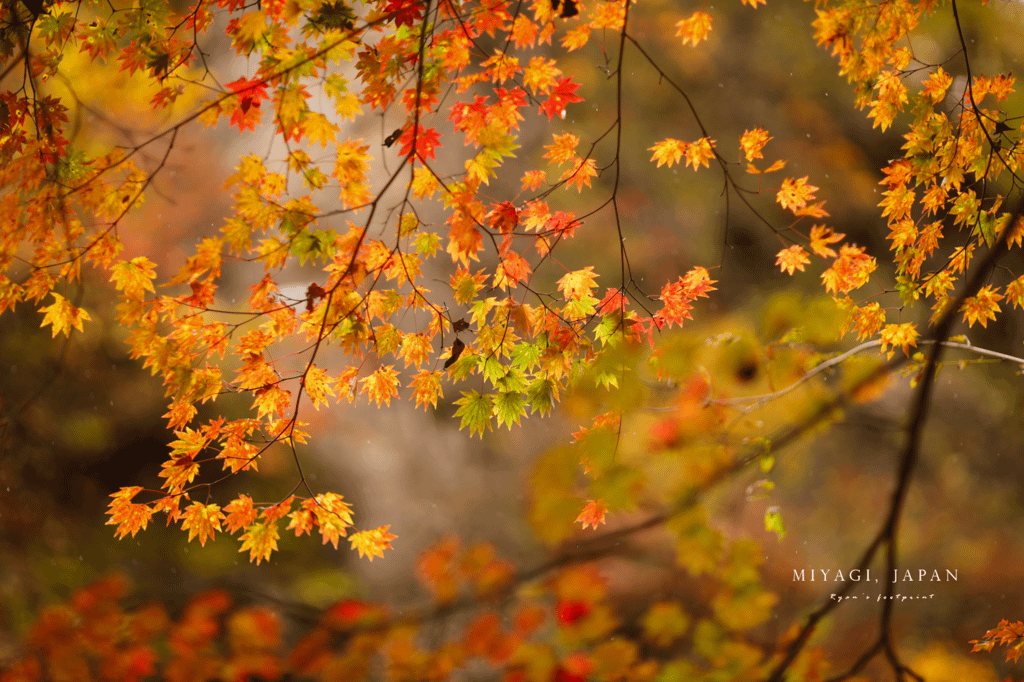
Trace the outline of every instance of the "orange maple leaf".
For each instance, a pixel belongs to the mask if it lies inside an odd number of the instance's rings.
[[[234,533],[253,523],[257,517],[257,513],[253,506],[252,498],[248,495],[242,494],[236,499],[229,503],[223,510],[227,513],[226,522],[229,532]]]
[[[759,158],[763,158],[762,150],[766,143],[773,138],[769,136],[768,131],[762,128],[757,128],[753,130],[746,130],[740,140],[740,146],[745,158],[749,162]]]
[[[206,505],[199,502],[195,502],[183,512],[184,519],[181,529],[189,531],[188,541],[191,542],[198,534],[201,546],[205,546],[206,540],[214,537],[214,533],[221,530],[221,523],[225,518],[218,505],[214,504]]]
[[[591,187],[591,178],[597,176],[598,172],[596,168],[596,163],[594,159],[590,158],[581,161],[575,158],[573,167],[564,172],[560,179],[566,181],[566,189],[576,185],[578,192],[582,192],[583,186]]]
[[[363,392],[368,394],[368,398],[379,407],[382,402],[389,406],[392,398],[398,395],[399,379],[393,365],[388,365],[379,368],[373,374],[360,380]]]
[[[118,524],[116,531],[119,540],[129,533],[134,537],[140,529],[145,530],[154,510],[145,504],[135,504],[130,501],[143,489],[139,486],[125,487],[118,492],[111,495],[115,500],[110,503],[108,513],[111,517],[106,523],[106,525]]]
[[[997,303],[1003,296],[995,291],[991,285],[986,285],[974,296],[965,301],[961,309],[964,315],[964,319],[971,327],[976,322],[980,323],[983,327],[987,327],[987,321],[995,319],[995,313],[1002,311]]]
[[[813,200],[814,194],[819,188],[807,183],[808,176],[798,179],[786,178],[777,194],[777,201],[784,209],[788,209],[794,211],[805,208],[809,202]]]
[[[597,500],[589,500],[575,521],[582,523],[582,527],[585,529],[589,526],[595,528],[600,524],[605,522],[605,517],[607,510],[607,506],[602,499]]]
[[[706,13],[701,11],[697,11],[687,18],[676,22],[677,31],[676,36],[681,36],[683,45],[690,43],[695,46],[701,41],[706,39],[711,28],[712,20],[711,16]]]
[[[822,225],[816,225],[811,227],[810,236],[810,245],[813,251],[820,256],[835,258],[838,254],[827,245],[839,242],[845,237],[845,233],[837,233],[830,227]]]

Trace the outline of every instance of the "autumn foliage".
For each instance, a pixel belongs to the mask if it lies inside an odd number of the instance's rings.
[[[271,447],[289,452],[298,465],[310,439],[309,411],[360,401],[385,410],[400,399],[430,411],[448,399],[461,428],[474,437],[550,412],[568,394],[584,426],[538,460],[531,479],[530,522],[555,557],[543,576],[517,572],[489,549],[446,540],[420,558],[419,573],[435,604],[414,616],[394,616],[378,605],[346,602],[327,609],[302,637],[285,637],[275,614],[261,609],[232,610],[226,594],[201,594],[174,620],[156,606],[123,612],[121,582],[101,581],[41,615],[7,680],[282,679],[288,676],[349,680],[383,669],[390,679],[447,679],[477,660],[509,681],[681,680],[725,670],[727,679],[820,679],[829,664],[808,642],[816,617],[769,644],[749,633],[766,622],[777,599],[760,585],[756,544],[732,540],[708,523],[700,503],[709,490],[743,471],[771,472],[777,452],[840,416],[843,406],[872,399],[896,370],[920,388],[889,518],[864,561],[895,540],[903,498],[917,459],[916,429],[927,415],[929,390],[944,350],[960,349],[973,361],[987,353],[950,333],[955,322],[969,333],[1024,305],[1024,279],[999,259],[1023,246],[1024,221],[1018,208],[1024,149],[1012,74],[975,74],[956,1],[816,1],[812,38],[832,55],[874,128],[901,130],[903,150],[880,171],[878,218],[885,226],[888,251],[856,243],[832,225],[819,179],[789,169],[763,122],[752,120],[740,136],[714,130],[631,25],[647,9],[629,0],[304,0],[103,2],[5,2],[0,10],[0,238],[0,312],[30,305],[53,337],[77,335],[94,322],[79,294],[97,275],[112,285],[132,357],[163,383],[172,441],[157,490],[126,482],[109,504],[109,523],[122,539],[160,521],[204,545],[233,534],[252,563],[268,561],[289,531],[381,559],[397,540],[389,525],[363,529],[350,502],[305,480],[268,502],[244,493],[222,499],[223,480],[254,475]],[[730,210],[746,209],[779,245],[771,265],[790,276],[813,272],[825,311],[765,341],[727,331],[698,341],[684,331],[719,283],[715,263],[691,263],[652,289],[634,277],[623,232],[621,188],[626,158],[641,158],[656,173],[716,174]],[[149,256],[126,253],[125,236],[183,136],[201,125],[244,136],[269,127],[276,137],[273,155],[243,154],[227,181],[231,212],[196,242],[176,272],[161,272]],[[706,613],[692,614],[671,598],[648,606],[633,637],[612,637],[622,624],[599,573],[581,565],[608,549],[598,531],[618,514],[622,523],[606,537],[658,528],[668,537],[678,569],[707,580]],[[83,133],[75,84],[121,72],[140,78],[147,106],[160,115],[158,131],[126,147]],[[625,62],[670,88],[685,118],[678,133],[633,150],[621,144],[630,98]],[[571,124],[589,95],[570,55],[586,48],[602,55],[617,109],[608,130],[590,130]],[[669,12],[677,51],[704,49],[720,18],[710,6]],[[598,225],[621,250],[617,267],[565,266],[559,254]],[[944,21],[959,37],[960,52],[933,64],[914,53],[912,38],[928,21]],[[461,634],[424,649],[416,630],[447,608],[479,606]],[[225,73],[208,62],[204,46],[217,35],[239,59]],[[372,116],[395,125],[371,142],[351,133]],[[283,284],[300,265],[315,273],[299,293]],[[225,295],[227,276],[249,279],[240,303]],[[783,516],[774,507],[765,514],[765,530],[784,536]],[[1011,641],[1005,622],[975,649]],[[523,149],[525,130],[543,130],[541,149]],[[866,370],[851,359],[866,351],[884,354]],[[594,542],[575,553],[558,547],[570,537]],[[824,371],[849,364],[837,386]],[[848,335],[860,344],[840,351],[835,343]]]

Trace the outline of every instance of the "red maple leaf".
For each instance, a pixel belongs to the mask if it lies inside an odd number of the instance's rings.
[[[573,83],[569,77],[562,77],[552,89],[548,98],[540,107],[540,111],[548,116],[550,121],[555,115],[564,116],[564,111],[567,104],[577,102],[583,101],[582,97],[574,93],[580,87],[578,83]]]
[[[260,105],[263,100],[269,99],[266,83],[257,78],[251,80],[240,78],[226,86],[239,96],[238,104],[232,113],[230,120],[231,125],[237,125],[241,132],[247,129],[255,130],[255,126],[260,120],[261,116]]]
[[[413,26],[421,20],[423,4],[416,0],[390,0],[384,10],[385,15],[393,15],[395,24],[400,27],[404,25]]]
[[[411,127],[398,139],[402,146],[400,154],[410,158],[415,138],[416,156],[423,160],[435,160],[435,148],[441,146],[439,134],[434,127],[425,130],[419,125]]]

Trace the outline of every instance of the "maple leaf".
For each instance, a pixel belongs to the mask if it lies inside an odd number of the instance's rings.
[[[188,541],[191,542],[197,535],[200,540],[201,546],[205,546],[206,540],[214,537],[214,533],[221,530],[221,523],[225,518],[218,505],[214,504],[205,505],[199,502],[193,502],[183,513],[184,520],[181,529],[189,531]]]
[[[534,191],[547,180],[546,172],[541,170],[535,170],[531,171],[527,171],[523,174],[521,182],[523,191],[528,190]]]
[[[854,245],[845,244],[841,247],[838,259],[822,275],[822,279],[828,291],[845,293],[858,288],[867,282],[871,273],[878,267],[875,259],[865,253],[865,248]]]
[[[116,288],[123,293],[126,298],[144,298],[145,291],[156,292],[152,280],[155,276],[155,264],[144,256],[139,256],[128,261],[122,261],[115,264],[111,271],[110,281],[114,282]]]
[[[1024,308],[1024,275],[1010,282],[1006,287],[1006,299],[1011,302],[1015,308],[1020,307]]]
[[[233,109],[230,121],[231,125],[237,125],[240,131],[255,130],[256,125],[260,122],[261,116],[260,106],[262,101],[268,99],[267,84],[258,78],[248,79],[243,77],[226,85],[238,96],[238,103]]]
[[[469,427],[471,437],[476,432],[482,437],[484,430],[491,430],[491,418],[493,414],[493,397],[474,390],[467,392],[462,392],[462,397],[453,403],[460,406],[454,416],[461,418],[460,429]]]
[[[91,319],[89,315],[85,310],[74,305],[68,300],[59,294],[51,291],[50,293],[55,302],[48,306],[40,307],[39,312],[45,313],[44,317],[40,326],[52,325],[52,337],[56,337],[59,332],[69,337],[72,327],[80,332],[84,331],[83,323]]]
[[[238,552],[250,551],[250,562],[255,561],[258,566],[262,560],[268,560],[272,552],[278,549],[277,544],[279,537],[277,522],[256,522],[247,527],[241,537],[242,545]]]
[[[881,352],[886,352],[888,346],[900,347],[908,358],[909,356],[909,347],[917,345],[916,340],[918,336],[916,329],[916,325],[911,323],[904,323],[902,324],[890,324],[885,326],[882,330],[880,336],[881,344]],[[890,350],[887,356],[889,360],[893,357],[894,352]]]
[[[339,538],[347,536],[347,531],[352,525],[352,511],[350,505],[344,501],[342,496],[335,493],[326,493],[316,497],[315,500],[306,500],[302,503],[304,509],[311,512],[320,528],[323,544],[330,542],[337,549]]]
[[[143,488],[139,486],[123,487],[119,492],[110,495],[115,499],[110,503],[108,513],[111,517],[106,523],[106,525],[118,524],[115,532],[120,540],[129,533],[134,537],[139,530],[144,530],[152,516],[154,510],[147,505],[132,503],[131,501]]]
[[[546,59],[541,56],[532,57],[523,74],[523,83],[536,95],[550,92],[551,88],[555,85],[562,73],[553,59]]]
[[[498,266],[494,276],[494,286],[501,288],[508,287],[515,288],[519,283],[527,281],[532,271],[528,262],[524,258],[514,251],[510,251],[501,261]]]
[[[871,337],[881,329],[885,322],[886,318],[886,312],[880,308],[880,304],[875,301],[865,306],[854,309],[852,313],[853,325],[858,334],[858,340],[862,340]]]
[[[591,32],[591,26],[588,24],[581,24],[566,32],[564,36],[561,40],[561,45],[569,52],[577,50],[586,45],[589,40]]]
[[[807,206],[808,202],[813,200],[814,194],[819,188],[807,183],[808,176],[798,179],[786,178],[777,194],[777,202],[785,209],[790,209],[794,212]]]
[[[813,251],[820,256],[825,257],[835,258],[838,254],[827,245],[841,241],[846,235],[842,233],[837,233],[830,227],[822,225],[813,225],[810,231],[810,245]]]
[[[693,319],[689,311],[693,308],[691,302],[699,297],[707,297],[709,292],[716,290],[712,285],[716,281],[711,279],[707,270],[702,267],[695,267],[684,276],[663,286],[659,299],[664,303],[663,308],[653,316],[653,320],[659,329],[666,325],[671,326],[675,324],[682,325],[685,319]]]
[[[510,35],[514,44],[517,49],[525,47],[533,47],[536,42],[539,31],[538,26],[523,13],[515,17]]]
[[[198,473],[199,465],[191,455],[177,457],[172,457],[164,462],[159,476],[166,479],[162,487],[168,488],[169,492],[180,492],[186,484],[190,483]]]
[[[312,401],[315,408],[319,410],[320,406],[327,404],[327,398],[335,396],[335,380],[328,376],[327,372],[312,363],[307,369],[303,382],[303,386]]]
[[[252,498],[248,495],[242,494],[236,499],[229,503],[224,509],[227,514],[225,521],[229,532],[234,533],[252,524],[255,520],[257,516],[257,512],[253,506]]]
[[[596,168],[596,163],[594,159],[589,158],[579,162],[575,167],[571,168],[564,172],[560,179],[565,181],[567,189],[575,185],[578,191],[581,192],[584,186],[591,187],[591,178],[597,176],[598,172]]]
[[[783,272],[788,272],[789,275],[793,275],[795,270],[805,271],[805,265],[810,263],[806,250],[797,243],[787,248],[781,250],[777,255],[776,265],[779,265]]]
[[[682,45],[690,43],[695,47],[701,41],[706,39],[711,28],[712,20],[711,16],[701,10],[693,13],[690,17],[681,20],[676,23],[677,32],[676,37],[682,36]]]
[[[588,266],[584,269],[568,273],[561,278],[557,283],[558,289],[562,292],[566,299],[579,299],[589,295],[593,288],[597,287],[595,279],[598,275],[593,272],[593,266]]]
[[[768,131],[762,128],[758,128],[751,130],[746,130],[741,137],[740,142],[741,151],[744,153],[746,161],[750,162],[758,158],[763,158],[762,150],[766,143],[774,138],[769,136]]]
[[[416,25],[420,22],[423,10],[422,4],[416,0],[388,0],[388,4],[384,7],[383,14],[387,16],[392,16],[396,27],[407,26],[411,27]]]
[[[411,385],[413,388],[413,396],[416,402],[416,407],[422,407],[426,410],[428,406],[436,407],[438,398],[442,397],[441,378],[441,373],[438,371],[422,370],[412,378]]]
[[[971,327],[976,322],[980,323],[983,327],[987,327],[987,321],[995,319],[995,313],[1002,311],[997,303],[1003,296],[995,291],[991,285],[986,285],[974,296],[964,301],[961,309],[964,315],[964,319]]]
[[[657,167],[664,165],[671,167],[674,163],[679,163],[688,147],[689,143],[672,138],[668,138],[647,149],[653,152],[651,161],[657,161]]]
[[[573,161],[577,158],[576,149],[579,142],[579,137],[569,131],[568,133],[560,134],[554,134],[554,144],[543,146],[547,151],[542,158],[551,159],[552,163],[561,163]]]
[[[374,556],[384,557],[383,550],[392,548],[390,542],[398,537],[388,532],[390,527],[388,524],[374,529],[357,532],[349,539],[352,548],[358,550],[360,558],[367,556],[372,563]]]
[[[392,398],[398,395],[399,379],[393,365],[388,365],[379,368],[371,375],[360,380],[362,387],[361,392],[366,393],[369,399],[379,407],[381,403],[389,405]]]
[[[605,522],[605,517],[607,510],[607,506],[602,499],[597,500],[588,500],[582,511],[574,521],[582,524],[583,530],[589,526],[596,528],[600,524]]]
[[[571,78],[562,76],[558,79],[551,89],[547,100],[540,105],[540,112],[546,114],[551,121],[556,115],[563,117],[565,116],[565,108],[568,104],[583,101],[582,97],[575,94],[576,90],[580,87],[579,84],[571,82]]]
[[[709,168],[709,162],[714,156],[713,148],[716,141],[705,137],[687,146],[684,152],[687,161],[687,165],[691,165],[695,171],[698,170],[699,164]]]
[[[421,160],[436,160],[434,149],[441,146],[440,135],[435,128],[424,129],[420,124],[414,128],[410,126],[398,140],[402,144],[400,155],[413,160],[413,145],[415,140],[415,155]]]
[[[935,72],[930,73],[927,79],[922,83],[921,95],[929,99],[932,104],[937,104],[944,99],[946,92],[952,83],[952,77],[939,66]]]

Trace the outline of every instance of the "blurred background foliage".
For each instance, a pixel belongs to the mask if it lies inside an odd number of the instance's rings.
[[[362,405],[309,414],[314,440],[302,460],[311,484],[338,491],[354,504],[360,528],[386,523],[399,538],[383,561],[361,562],[351,553],[285,537],[271,562],[251,566],[227,536],[203,547],[157,525],[118,543],[103,516],[110,494],[125,484],[159,488],[158,471],[171,438],[161,418],[166,406],[160,384],[127,355],[123,330],[116,325],[110,284],[87,276],[79,295],[94,321],[64,344],[39,328],[39,314],[23,306],[0,317],[0,629],[0,657],[7,658],[39,609],[111,569],[133,577],[139,601],[154,596],[179,605],[196,589],[215,584],[232,586],[244,599],[276,601],[283,608],[319,607],[346,596],[361,595],[403,607],[424,599],[411,570],[418,553],[446,533],[492,542],[521,567],[539,562],[547,551],[527,519],[534,462],[587,421],[597,407],[571,397],[554,416],[472,440],[453,421],[455,390],[429,414],[404,401],[379,411]],[[968,655],[968,643],[1003,618],[1020,618],[1024,556],[1024,468],[1020,464],[1024,407],[1018,366],[948,362],[940,372],[935,403],[900,537],[900,564],[958,571],[958,581],[899,590],[935,598],[901,604],[896,611],[897,634],[914,655],[909,660],[929,681],[995,678],[1006,673],[997,655]],[[652,293],[694,265],[710,266],[719,290],[700,305],[677,343],[704,353],[699,360],[729,396],[763,393],[782,359],[767,356],[793,328],[823,325],[809,334],[823,353],[850,346],[827,338],[834,311],[821,295],[819,267],[789,278],[773,266],[779,239],[733,196],[727,213],[718,169],[655,169],[647,149],[665,136],[697,140],[700,130],[677,93],[631,49],[627,52],[619,205],[633,276]],[[681,47],[669,26],[699,7],[666,0],[642,0],[630,18],[633,33],[674,82],[683,88],[726,159],[743,130],[763,125],[773,135],[765,159],[786,158],[788,177],[810,176],[831,215],[828,222],[879,258],[879,286],[891,280],[883,220],[878,215],[880,167],[899,154],[901,127],[874,131],[829,57],[812,39],[813,4],[775,1],[755,11],[735,1],[712,5],[714,31],[700,48]],[[762,544],[764,583],[780,597],[763,637],[770,641],[828,595],[828,584],[793,581],[793,569],[849,568],[876,531],[889,496],[911,389],[899,378],[877,400],[848,409],[841,421],[779,454],[772,473],[751,472],[721,487],[705,505],[713,526]],[[176,270],[198,238],[218,229],[229,205],[221,188],[241,152],[273,153],[274,142],[266,131],[241,137],[228,131],[188,128],[145,204],[122,235],[128,255],[147,253],[165,274]],[[90,82],[76,80],[73,61],[64,72],[80,100],[78,145],[133,144],[163,124],[145,111],[150,93],[114,69]],[[594,42],[562,60],[588,100],[549,125],[532,120],[521,135],[520,168],[538,164],[553,133],[578,132],[583,150],[615,119],[613,63]],[[976,74],[1018,70],[1024,54],[1024,7],[1018,3],[964,4],[962,14]],[[640,538],[602,565],[624,609],[697,588],[670,562],[653,560],[644,548],[658,538]],[[619,242],[608,208],[589,216],[573,241],[558,246],[557,259],[570,269],[594,264],[604,286],[618,286]],[[877,619],[870,603],[860,602],[839,610],[819,637],[845,663],[844,655],[871,641]],[[963,78],[949,7],[941,7],[914,38],[915,55]],[[283,497],[298,478],[283,448],[262,458],[259,476],[246,475],[245,487],[268,500]],[[1004,314],[975,338],[988,348],[1022,356],[1019,315]],[[560,192],[551,205],[585,213],[606,199],[614,178],[605,170],[591,193]],[[638,417],[624,433],[624,453],[644,454],[652,418]],[[346,132],[375,141],[394,127],[388,115],[370,115]],[[781,540],[764,529],[765,508],[779,506],[788,532]],[[749,198],[773,223],[785,220],[770,191]],[[778,402],[750,415],[766,428],[794,408]],[[246,267],[227,270],[223,294],[244,296]],[[224,57],[213,67],[227,82],[244,61]],[[519,187],[494,187],[497,200],[514,199]],[[612,158],[608,141],[597,146],[598,167]],[[775,485],[765,497],[750,492],[765,477]],[[610,528],[637,518],[639,511],[610,517]],[[295,284],[304,288],[309,273],[297,268]],[[704,344],[734,334],[736,343]]]

